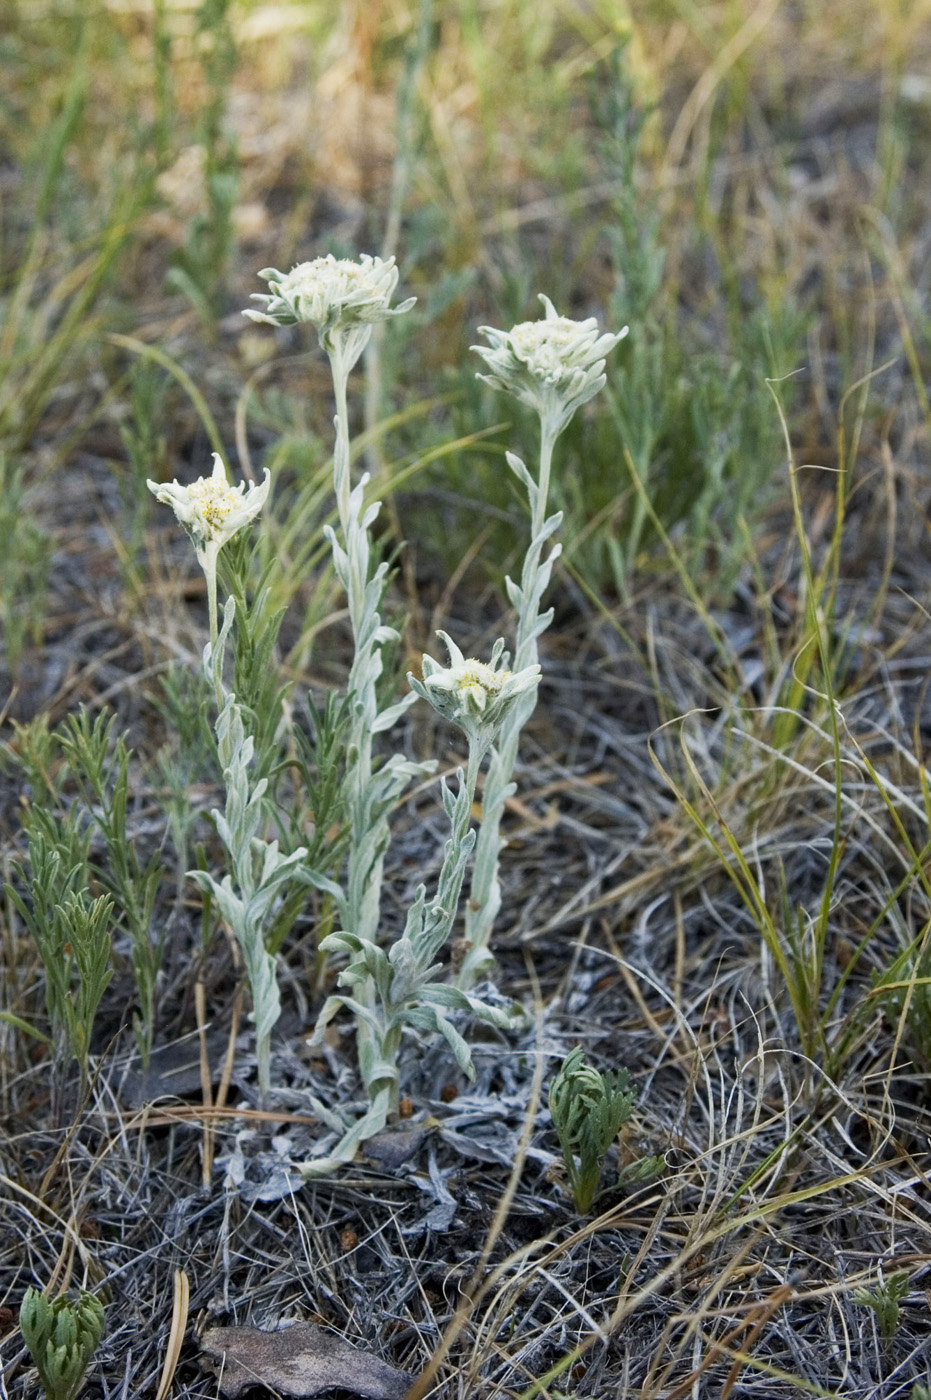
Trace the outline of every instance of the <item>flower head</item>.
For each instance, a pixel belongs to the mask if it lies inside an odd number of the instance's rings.
[[[323,347],[330,352],[341,333],[355,333],[354,339],[361,341],[360,354],[371,333],[372,325],[408,311],[417,299],[411,297],[393,309],[389,304],[396,287],[399,275],[394,260],[362,255],[358,262],[329,255],[296,265],[287,275],[272,269],[264,269],[257,274],[269,283],[270,294],[253,294],[253,299],[264,304],[264,311],[246,310],[243,314],[255,321],[283,326],[307,321],[316,327]]]
[[[471,738],[479,738],[487,745],[492,744],[504,720],[518,696],[536,688],[540,674],[540,665],[533,665],[514,673],[499,664],[503,659],[504,640],[496,641],[490,663],[465,657],[444,631],[437,634],[443,639],[450,654],[450,666],[443,668],[428,655],[423,656],[423,683],[409,676],[412,688],[430,703],[439,714],[457,724]]]
[[[579,322],[559,315],[547,297],[541,294],[546,313],[543,320],[520,323],[508,332],[481,326],[480,331],[490,342],[490,347],[472,346],[485,361],[492,373],[477,376],[492,387],[509,393],[536,410],[542,418],[551,418],[557,431],[565,427],[577,409],[592,398],[605,383],[605,357],[627,333],[627,326],[615,334],[601,334],[594,318]]]
[[[270,487],[270,473],[266,468],[263,483],[230,487],[222,459],[215,452],[213,471],[209,478],[201,477],[187,488],[176,481],[165,485],[148,479],[147,485],[159,501],[172,507],[178,520],[190,534],[202,567],[206,558],[215,557],[221,547],[242,528],[256,517],[264,504]]]

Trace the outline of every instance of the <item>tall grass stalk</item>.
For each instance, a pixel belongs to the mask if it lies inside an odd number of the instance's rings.
[[[803,631],[798,640],[785,704],[767,707],[772,723],[772,742],[763,745],[775,763],[800,769],[791,746],[803,727],[830,745],[831,777],[809,776],[831,799],[830,843],[817,906],[812,912],[790,906],[784,878],[775,913],[740,838],[728,821],[718,797],[702,776],[682,730],[680,740],[684,764],[711,821],[661,763],[651,743],[651,757],[735,885],[760,932],[762,942],[788,995],[805,1062],[806,1097],[818,1094],[813,1076],[815,1065],[823,1066],[829,1078],[837,1073],[869,1016],[869,1002],[857,1004],[838,1027],[834,1023],[843,987],[880,924],[894,909],[902,892],[917,878],[926,887],[922,853],[915,850],[898,813],[904,796],[879,774],[860,745],[850,736],[856,759],[872,779],[890,815],[905,852],[905,872],[850,958],[847,968],[832,986],[827,980],[826,953],[840,865],[847,843],[843,815],[846,807],[862,814],[862,802],[845,793],[843,775],[850,758],[842,741],[847,728],[837,693],[838,652],[833,640],[840,549],[848,488],[844,469],[836,475],[835,526],[820,569],[815,573],[806,531],[798,475],[784,413],[774,388],[770,384],[785,439],[794,525],[800,560]],[[817,720],[800,711],[806,695],[818,703]],[[886,834],[866,815],[879,840],[889,843]],[[852,465],[844,456],[845,469]]]
[[[162,937],[153,931],[155,905],[163,871],[159,852],[154,852],[146,863],[141,862],[133,835],[127,824],[130,790],[130,752],[122,735],[112,742],[113,718],[101,713],[93,722],[85,709],[68,717],[61,732],[61,743],[85,807],[106,842],[107,864],[97,874],[115,902],[120,919],[129,935],[132,965],[139,1001],[139,1012],[133,1017],[136,1038],[142,1060],[147,1065],[154,1037],[156,985],[162,950]]]

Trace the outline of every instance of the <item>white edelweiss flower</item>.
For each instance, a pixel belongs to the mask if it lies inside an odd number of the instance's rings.
[[[473,658],[467,658],[461,663],[448,668],[442,668],[427,678],[426,685],[435,692],[446,692],[462,710],[480,716],[485,713],[490,698],[493,703],[499,697],[506,682],[512,678],[512,673],[507,670],[495,671],[487,664]]]
[[[400,276],[393,257],[387,260],[363,254],[358,261],[337,258],[329,254],[297,265],[286,275],[274,269],[264,269],[257,274],[269,283],[270,294],[253,294],[253,299],[264,304],[264,311],[246,310],[243,314],[255,321],[281,325],[309,322],[315,326],[325,349],[331,350],[334,336],[342,332],[362,331],[366,341],[374,324],[404,313],[414,305],[416,298],[409,298],[393,309],[389,304]]]
[[[247,485],[243,482],[235,488],[229,486],[225,467],[219,454],[213,453],[213,473],[209,478],[201,477],[189,486],[181,486],[176,479],[170,485],[147,480],[147,485],[159,501],[172,507],[179,522],[189,531],[202,567],[205,560],[214,559],[223,545],[258,515],[268,495],[270,484],[270,473],[266,467],[263,483]]]
[[[551,417],[558,432],[565,427],[577,409],[592,398],[605,384],[605,356],[628,334],[628,326],[617,333],[601,333],[594,317],[580,322],[559,315],[548,298],[540,294],[546,312],[544,320],[520,323],[507,332],[488,327],[479,327],[490,343],[490,347],[470,347],[484,359],[491,373],[477,375],[493,388],[509,393],[536,410],[542,418]]]
[[[539,684],[540,665],[533,665],[514,673],[499,664],[503,657],[504,641],[500,640],[495,644],[490,663],[466,657],[444,631],[437,634],[444,640],[450,655],[451,666],[443,668],[427,654],[422,658],[423,683],[409,676],[412,688],[430,703],[437,712],[458,725],[471,737],[482,737],[486,743],[491,743],[517,697]]]

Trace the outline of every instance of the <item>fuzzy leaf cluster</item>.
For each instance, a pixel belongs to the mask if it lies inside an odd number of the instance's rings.
[[[103,1335],[104,1307],[94,1295],[83,1291],[74,1304],[63,1294],[50,1301],[39,1290],[28,1288],[21,1304],[19,1320],[22,1336],[38,1372],[47,1400],[73,1400],[81,1386],[87,1366]]]
[[[578,1210],[583,1214],[589,1210],[597,1189],[602,1160],[621,1128],[630,1118],[635,1095],[626,1068],[604,1074],[586,1063],[581,1047],[576,1047],[566,1058],[550,1089],[549,1106]]]
[[[245,732],[241,708],[230,693],[217,720],[216,731],[226,790],[225,812],[213,811],[216,827],[229,856],[230,872],[218,880],[207,871],[195,870],[188,873],[201,889],[212,895],[240,946],[253,1000],[251,1017],[255,1024],[260,1085],[264,1094],[270,1086],[270,1035],[281,1013],[276,974],[276,959],[266,948],[264,930],[274,902],[288,881],[302,873],[306,848],[300,847],[286,856],[275,841],[266,841],[260,834],[265,818],[266,778],[251,784],[249,770],[254,758],[254,741]],[[228,602],[224,629],[233,611]]]
[[[318,1020],[313,1040],[319,1043],[324,1030],[340,1009],[349,1009],[368,1027],[371,1036],[360,1039],[360,1067],[370,1096],[386,1085],[395,1088],[398,1078],[397,1056],[404,1028],[442,1035],[450,1046],[462,1072],[475,1077],[470,1049],[450,1018],[449,1012],[466,1012],[502,1027],[510,1023],[507,1015],[456,987],[435,980],[443,970],[436,958],[451,933],[466,868],[476,837],[468,827],[474,783],[459,769],[455,794],[444,781],[440,790],[452,833],[446,844],[436,895],[428,901],[425,885],[418,886],[401,935],[388,949],[347,930],[333,933],[321,942],[322,950],[348,954],[349,961],[337,980],[350,991],[329,996]],[[477,748],[474,757],[476,769],[482,755]],[[376,992],[374,1005],[369,990]]]

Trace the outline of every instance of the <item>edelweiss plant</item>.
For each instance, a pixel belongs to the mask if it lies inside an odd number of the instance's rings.
[[[600,334],[594,318],[579,322],[558,315],[549,299],[541,294],[546,314],[542,321],[520,323],[509,332],[480,327],[491,347],[471,347],[484,359],[491,373],[477,376],[494,388],[509,393],[538,412],[541,427],[540,466],[536,482],[520,457],[508,452],[506,461],[527,493],[531,517],[531,536],[519,584],[506,578],[507,594],[518,615],[514,668],[520,672],[538,661],[537,637],[551,624],[553,611],[541,612],[541,601],[562,546],[556,543],[544,560],[543,548],[562,523],[561,512],[546,516],[553,452],[556,440],[578,410],[605,386],[605,356],[628,334],[627,326],[617,333]],[[494,964],[488,945],[500,902],[498,869],[501,846],[500,824],[516,760],[520,733],[535,708],[536,690],[527,692],[505,720],[485,779],[482,821],[477,840],[465,935],[469,949],[459,972],[459,986],[469,987]]]
[[[219,705],[215,729],[226,789],[225,813],[213,811],[217,829],[229,856],[232,871],[218,881],[202,869],[187,872],[203,891],[211,893],[239,944],[253,1002],[251,1016],[256,1028],[256,1050],[260,1090],[264,1095],[270,1088],[270,1035],[281,1012],[274,955],[266,948],[265,937],[272,906],[285,883],[302,871],[301,864],[308,851],[302,846],[285,856],[275,841],[267,842],[261,834],[267,779],[250,784],[249,769],[254,757],[254,741],[245,731],[242,708],[223,687],[224,650],[237,612],[234,598],[227,599],[222,630],[217,629],[217,560],[221,548],[258,515],[268,495],[271,475],[266,468],[263,484],[230,488],[223,460],[215,453],[212,477],[199,479],[189,487],[146,483],[158,499],[172,506],[180,523],[188,530],[207,580],[211,639],[204,652],[204,668]]]
[[[240,946],[252,998],[251,1018],[256,1028],[256,1051],[260,1090],[264,1096],[270,1088],[270,1037],[281,1011],[275,957],[266,947],[266,930],[273,904],[285,884],[298,874],[307,875],[301,864],[308,851],[302,846],[287,855],[281,852],[277,841],[266,841],[261,834],[265,816],[264,804],[267,778],[251,784],[249,770],[254,758],[254,740],[245,733],[242,710],[233,694],[227,694],[216,723],[218,749],[226,790],[225,812],[213,811],[217,830],[229,855],[231,871],[218,881],[206,871],[195,870],[187,872],[203,891],[211,893]],[[230,597],[225,608],[223,625],[216,645],[205,657],[205,667],[211,667],[216,690],[222,687],[223,652],[235,615],[235,601]]]
[[[190,534],[198,561],[206,576],[211,646],[216,644],[218,632],[217,583],[217,560],[221,548],[243,528],[256,518],[266,501],[270,486],[270,473],[266,468],[263,483],[230,487],[225,466],[219,454],[213,453],[213,473],[207,478],[202,476],[189,486],[181,486],[176,479],[170,485],[147,480],[147,486],[159,501],[172,507],[178,520]]]
[[[373,752],[373,736],[389,731],[416,697],[413,692],[382,709],[376,688],[383,669],[382,646],[399,638],[395,630],[382,623],[379,611],[387,579],[387,562],[374,566],[371,530],[381,503],[365,504],[366,474],[352,487],[347,402],[349,374],[368,342],[374,325],[409,310],[415,299],[389,306],[399,277],[393,261],[364,256],[358,262],[326,256],[299,265],[286,275],[269,268],[260,274],[269,282],[271,293],[254,295],[266,309],[243,314],[274,325],[313,324],[331,365],[336,405],[333,477],[340,532],[327,528],[336,574],[346,593],[355,650],[347,687],[349,718],[344,797],[349,829],[349,847],[344,885],[310,874],[309,879],[333,895],[343,929],[376,961],[383,862],[390,835],[387,816],[411,779],[433,770],[435,763],[413,763],[397,753],[379,766]],[[342,1001],[356,1017],[358,1055],[371,1101],[367,1115],[351,1127],[328,1162],[312,1164],[315,1171],[328,1170],[334,1162],[351,1158],[358,1143],[381,1129],[395,1096],[396,1065],[387,1066],[378,1016],[376,983],[371,976],[357,979],[354,997]]]
[[[455,794],[442,782],[442,802],[451,829],[434,899],[427,901],[425,885],[418,887],[402,933],[388,951],[348,930],[331,934],[321,942],[322,949],[347,953],[351,959],[337,980],[351,991],[327,998],[311,1043],[320,1043],[327,1025],[341,1008],[352,1010],[365,1026],[368,1034],[360,1043],[360,1065],[372,1103],[396,1108],[398,1088],[398,1057],[404,1028],[441,1034],[448,1042],[463,1073],[475,1077],[469,1046],[446,1015],[451,1010],[467,1011],[496,1025],[507,1025],[509,1017],[461,989],[435,980],[443,968],[436,959],[452,933],[467,863],[476,839],[469,825],[480,767],[513,706],[538,684],[540,667],[535,665],[515,674],[498,665],[503,659],[504,640],[497,641],[489,664],[467,659],[447,635],[441,632],[453,665],[444,669],[428,656],[423,657],[423,683],[408,675],[413,693],[427,700],[439,714],[457,724],[468,738],[467,770],[457,769]],[[361,1123],[340,1145],[341,1153],[363,1140]],[[328,1169],[332,1160],[304,1164],[308,1176]]]
[[[451,1043],[464,1070],[472,1068],[468,1048],[443,1012],[454,1007],[491,1015],[467,990],[491,961],[487,943],[500,898],[497,877],[500,818],[511,784],[519,734],[534,706],[539,672],[535,641],[553,616],[539,611],[559,547],[543,558],[543,548],[562,520],[546,514],[553,445],[573,414],[603,386],[605,356],[627,332],[601,335],[594,321],[576,322],[559,316],[545,296],[546,319],[502,332],[485,328],[491,347],[480,350],[491,372],[483,378],[534,407],[541,419],[541,463],[537,482],[520,459],[509,453],[509,464],[528,493],[532,536],[519,586],[507,579],[508,593],[519,614],[514,674],[502,667],[503,643],[496,645],[490,664],[468,659],[447,639],[452,664],[446,668],[425,657],[422,683],[412,678],[410,695],[381,709],[375,687],[382,671],[381,647],[397,635],[379,619],[388,566],[372,567],[371,530],[380,505],[365,503],[366,475],[352,487],[347,406],[348,378],[375,326],[411,308],[413,300],[390,306],[399,277],[393,261],[363,256],[358,262],[326,256],[299,265],[286,274],[267,268],[261,274],[271,290],[253,297],[263,308],[244,312],[250,319],[275,325],[312,324],[331,364],[336,402],[334,472],[339,531],[328,530],[335,571],[346,592],[355,650],[348,684],[349,734],[343,795],[351,834],[344,885],[310,873],[309,878],[333,895],[343,928],[322,940],[323,950],[346,952],[351,960],[338,979],[346,990],[328,999],[315,1031],[316,1041],[340,1007],[351,1010],[356,1019],[359,1062],[371,1102],[366,1116],[348,1129],[330,1158],[305,1165],[314,1175],[351,1156],[359,1142],[380,1129],[397,1098],[398,1052],[404,1026],[440,1032]],[[454,794],[443,784],[443,804],[452,826],[436,896],[430,903],[421,887],[400,938],[387,953],[378,945],[382,868],[389,837],[388,813],[409,780],[436,765],[411,763],[396,753],[380,766],[373,755],[373,736],[388,731],[418,694],[464,730],[469,744],[468,763]],[[475,844],[476,860],[466,934],[470,946],[455,989],[436,981],[436,957],[452,928],[467,862]],[[489,753],[483,823],[478,838],[468,828],[479,767]]]

